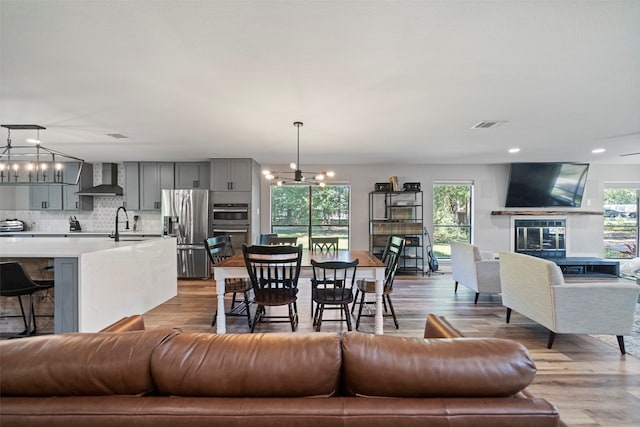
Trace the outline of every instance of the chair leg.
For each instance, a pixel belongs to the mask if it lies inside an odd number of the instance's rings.
[[[266,308],[262,305],[258,305],[254,317],[251,328],[251,333],[253,333],[255,329],[256,324],[260,321],[264,313],[265,309]]]
[[[348,331],[352,331],[351,315],[349,309],[348,304],[344,304],[343,307],[346,318],[347,326],[348,327]]]
[[[251,327],[252,325],[250,311],[250,306],[248,294],[249,291],[245,291],[244,294],[244,302],[247,318],[248,322],[248,326]]]
[[[37,329],[36,317],[34,308],[33,295],[30,298],[30,307],[31,315],[33,322],[33,329],[31,333],[36,335]]]
[[[476,291],[475,296],[474,304],[477,304],[479,296],[479,292],[477,292]]]
[[[550,330],[550,334],[548,338],[547,347],[549,349],[551,349],[556,335],[555,332],[551,331]]]
[[[32,331],[31,328],[31,324],[32,318],[35,319],[34,315],[33,294],[34,293],[30,294],[29,295],[29,307],[30,311],[27,317],[28,319],[28,323],[27,321],[28,326],[27,329],[26,336],[30,336],[36,330]]]
[[[316,306],[313,315],[313,322],[312,326],[316,327],[317,325],[318,318],[319,312],[319,304],[316,304]]]
[[[454,293],[457,293],[458,285],[458,281],[455,281],[455,284]]]
[[[319,332],[321,331],[321,325],[323,314],[324,308],[324,304],[318,304],[318,311],[319,309],[318,318],[316,324],[316,331]]]
[[[626,354],[624,341],[624,337],[622,335],[618,335],[617,338],[617,339],[621,353],[622,355]]]
[[[506,323],[509,323],[510,321],[510,320],[512,309],[507,307],[506,318]]]
[[[25,330],[18,335],[28,335],[29,329],[26,316],[24,310],[21,296],[19,295],[20,296],[15,296],[18,298],[24,325],[25,329]]]
[[[366,293],[364,292],[362,292],[360,302],[357,320],[356,323],[356,330],[359,328],[361,317],[362,310],[365,303],[365,297]]]
[[[386,296],[394,322],[396,329],[399,329],[399,325],[396,316],[395,311],[392,304],[391,299],[389,294],[386,295]]]
[[[356,289],[356,291],[353,302],[351,310],[352,315],[357,304],[357,302],[360,291],[359,289]]]
[[[230,311],[233,311],[236,303],[236,292],[233,292],[232,295],[232,299],[231,304]]]
[[[293,304],[289,304],[288,306],[289,312],[289,317],[290,319],[292,332],[296,332],[297,322],[297,315],[298,314],[294,313],[294,308]]]

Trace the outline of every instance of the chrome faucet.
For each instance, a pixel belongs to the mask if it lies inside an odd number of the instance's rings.
[[[129,224],[127,211],[124,206],[119,206],[116,212],[115,225],[115,231],[114,238],[115,242],[119,242],[119,233],[118,229],[119,219],[119,214],[120,210],[123,210],[125,214],[126,219],[125,224],[125,230],[129,230]]]

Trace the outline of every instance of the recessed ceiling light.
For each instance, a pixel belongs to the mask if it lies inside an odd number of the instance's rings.
[[[593,154],[597,154],[602,153],[606,151],[606,149],[602,148],[595,148],[597,149],[593,149],[592,152]]]
[[[508,151],[509,153],[514,154],[520,152],[520,148],[517,148],[513,147],[515,148],[510,148]]]

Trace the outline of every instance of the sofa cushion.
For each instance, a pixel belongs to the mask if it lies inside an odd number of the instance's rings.
[[[347,332],[343,337],[343,381],[346,393],[365,396],[428,397],[468,397],[511,396],[525,388],[534,379],[536,368],[525,347],[512,340],[488,338],[423,339],[376,335]]]
[[[231,334],[181,333],[163,343],[152,355],[151,364],[152,376],[160,393],[181,396],[250,397],[275,397],[328,396],[336,393],[340,380],[341,358],[340,337],[335,333],[286,334],[282,333],[256,334]]]
[[[106,395],[114,394],[129,395],[152,391],[154,387],[150,372],[150,360],[153,349],[166,338],[176,333],[173,329],[164,328],[147,331],[140,331],[117,333],[80,333],[60,334],[5,341],[0,342],[0,364],[2,371],[0,378],[0,395],[5,396],[29,396]]]

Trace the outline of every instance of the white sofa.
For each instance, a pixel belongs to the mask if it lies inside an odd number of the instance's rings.
[[[490,254],[480,252],[477,246],[466,242],[458,241],[453,241],[450,243],[451,249],[451,260],[452,276],[455,282],[455,292],[457,292],[459,282],[475,292],[475,299],[474,304],[477,304],[480,292],[493,293],[497,293],[501,292],[501,288],[499,270],[499,261],[494,259]]]
[[[547,348],[551,348],[556,333],[585,334],[616,334],[621,353],[625,354],[623,335],[631,335],[633,325],[636,302],[640,293],[640,286],[632,283],[608,282],[600,282],[566,283],[559,267],[552,261],[521,254],[500,252],[500,275],[502,287],[502,301],[507,310],[506,322],[509,323],[511,311],[516,311],[550,330]]]

